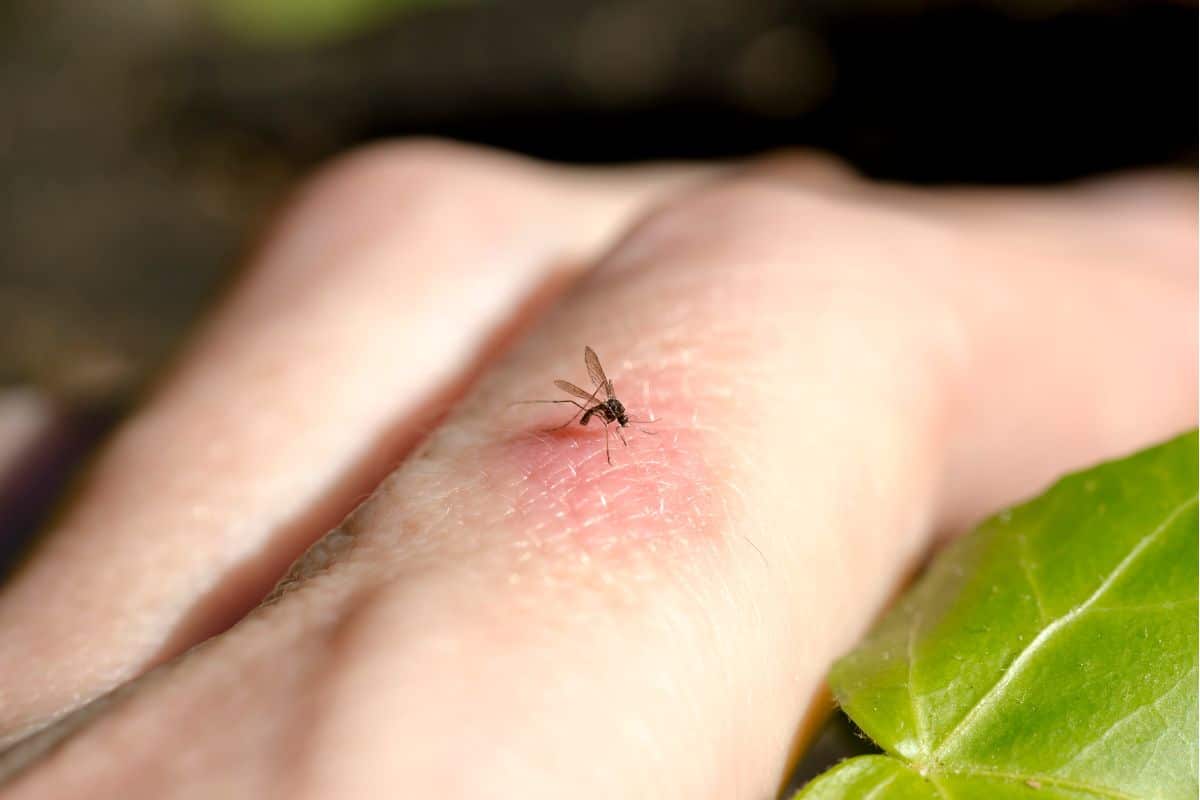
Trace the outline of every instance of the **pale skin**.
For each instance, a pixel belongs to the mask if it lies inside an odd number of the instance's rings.
[[[853,645],[938,541],[1072,469],[1149,444],[1196,424],[1195,178],[1168,174],[1129,175],[1045,190],[922,190],[868,183],[826,158],[790,153],[736,165],[578,171],[438,142],[381,145],[338,161],[312,180],[272,226],[238,284],[138,412],[116,434],[42,544],[0,594],[0,760],[6,798],[112,797],[767,798],[777,789],[792,755],[828,708],[822,680],[830,661]],[[585,385],[583,346],[594,346],[631,417],[656,419],[653,437],[630,429],[608,465],[598,421],[549,433],[571,406],[509,404],[554,396],[557,377]],[[298,556],[321,538],[264,606],[254,608]]]

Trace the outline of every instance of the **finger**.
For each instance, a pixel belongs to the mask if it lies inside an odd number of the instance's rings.
[[[644,223],[516,354],[498,365],[466,406],[344,526],[296,566],[291,593],[133,697],[32,776],[27,786],[139,786],[154,794],[181,785],[211,789],[215,774],[244,786],[297,786],[314,793],[376,796],[397,785],[418,793],[560,796],[564,786],[623,796],[755,796],[767,793],[828,660],[852,641],[917,554],[936,517],[950,440],[975,434],[958,420],[984,373],[972,353],[1001,346],[973,336],[1004,335],[1002,327],[960,326],[959,295],[943,286],[949,267],[972,268],[947,246],[948,228],[903,215],[743,185],[705,194]],[[536,421],[499,424],[486,397],[524,395],[548,375],[570,374],[572,336],[623,354],[607,363],[626,399],[665,421],[661,437],[632,439],[612,469],[600,461],[595,438],[536,435]],[[1147,348],[1177,347],[1174,331],[1131,316],[1115,319]],[[182,745],[179,720],[186,720],[188,759],[168,758],[144,741]],[[1160,385],[1143,385],[1130,415],[1161,407]],[[1022,355],[1032,369],[1075,363],[1036,347]],[[1024,324],[1052,332],[1057,319],[1029,317]],[[1055,414],[1091,413],[1089,407],[1051,405]],[[257,708],[253,726],[231,725]],[[1012,452],[1044,445],[1018,439]],[[263,753],[249,763],[233,752]],[[767,566],[744,544],[760,546]]]
[[[676,204],[644,223],[519,348],[490,371],[457,413],[350,519],[300,563],[279,600],[143,689],[27,776],[26,788],[137,786],[149,794],[183,784],[212,790],[217,775],[240,786],[297,786],[314,795],[382,796],[400,786],[417,795],[572,796],[762,796],[782,772],[795,724],[810,707],[827,662],[855,639],[921,551],[943,509],[939,500],[952,437],[975,433],[960,424],[963,405],[975,402],[976,351],[999,346],[973,337],[1004,330],[963,324],[958,294],[942,285],[951,267],[972,268],[945,247],[954,232],[938,222],[774,188],[734,185]],[[595,345],[626,404],[663,420],[658,437],[632,437],[607,466],[595,429],[541,435],[546,418],[498,416],[498,399],[525,398],[552,377],[577,375],[583,343]],[[1148,348],[1166,346],[1176,333],[1132,316],[1117,320]],[[1023,355],[1036,376],[1045,376],[1062,354],[1036,348]],[[140,758],[114,758],[124,743],[151,737],[165,746]],[[1160,402],[1160,386],[1146,385],[1131,415]],[[1050,337],[1061,321],[1054,314],[1024,320]],[[1050,404],[1056,415],[1081,411]]]
[[[488,350],[497,347],[560,287],[610,230],[654,193],[690,177],[686,169],[645,170],[590,182],[521,160],[447,145],[419,143],[376,147],[334,165],[302,192],[268,238],[245,277],[144,409],[122,429],[98,461],[72,507],[0,597],[0,736],[62,712],[227,626],[260,599],[299,552],[364,496],[452,400]]]
[[[927,207],[963,232],[960,257],[973,265],[973,271],[951,270],[941,284],[978,344],[971,352],[972,401],[962,407],[945,483],[942,529],[959,532],[989,512],[1035,492],[1064,471],[1108,459],[1170,436],[1195,423],[1197,403],[1196,228],[1195,180],[1182,174],[1144,173],[1094,180],[1039,193],[968,191],[906,198],[907,207]],[[1046,325],[1028,326],[1030,320],[1051,320]],[[1042,358],[1030,359],[1027,353],[1041,350]]]
[[[951,468],[947,468],[939,527],[946,535],[963,531],[982,516],[1035,491],[1065,470],[1085,466],[1174,434],[1194,419],[1197,400],[1195,345],[1197,340],[1195,251],[1197,246],[1195,177],[1181,172],[1161,170],[1095,178],[1049,189],[989,188],[925,189],[896,185],[871,185],[849,178],[826,186],[853,200],[947,228],[941,249],[953,253],[953,261],[929,260],[924,272],[942,267],[934,285],[969,333],[969,399],[957,413]],[[810,156],[784,153],[766,165],[777,177],[803,192],[812,185]],[[1029,359],[1032,351],[1042,351],[1043,358]]]
[[[1005,325],[973,325],[953,269],[964,267],[943,249],[951,230],[903,215],[736,184],[684,202],[646,221],[481,387],[417,462],[400,472],[344,530],[355,539],[342,575],[381,588],[359,607],[348,641],[365,650],[332,692],[320,752],[339,746],[391,769],[394,780],[425,776],[431,788],[455,772],[463,731],[504,748],[474,748],[489,786],[553,796],[583,784],[600,796],[763,796],[781,775],[796,721],[806,717],[828,661],[851,645],[914,562],[943,513],[945,470],[956,470],[954,436],[978,436],[962,412],[995,387],[985,379],[994,365],[976,355],[1011,341]],[[491,397],[521,396],[546,375],[576,376],[583,343],[601,351],[625,403],[664,420],[664,437],[634,437],[607,467],[597,434],[529,435],[541,418],[497,421]],[[1149,299],[1072,320],[1093,334],[1060,336],[1065,352],[1037,346],[1044,338],[1023,340],[1033,390],[1064,394],[1063,370],[1079,381],[1100,381],[1090,351],[1114,324],[1137,341],[1106,369],[1131,373],[1145,349],[1174,353],[1174,368],[1195,362],[1194,341],[1172,324],[1154,324],[1164,309],[1186,313],[1191,297],[1178,285]],[[1190,424],[1194,416],[1161,395],[1174,387],[1174,372],[1148,373],[1115,413],[1148,421],[1141,436]],[[1112,412],[1107,400],[1071,391],[1049,402],[1016,407],[1034,437]],[[1054,339],[1063,323],[1058,306],[1034,302],[1044,283],[1027,281],[1037,263],[1013,271],[1010,293],[1030,292],[1025,324]],[[385,743],[412,739],[420,730],[436,743],[397,760]],[[390,654],[368,649],[376,627],[404,642]],[[1122,275],[1103,270],[1092,277],[1114,293],[1128,287]],[[1032,438],[1012,441],[1009,452],[1040,450],[1045,442]],[[356,695],[380,699],[368,714],[353,705]]]
[[[594,796],[756,796],[771,791],[799,718],[820,682],[825,655],[848,644],[865,612],[889,591],[896,563],[914,558],[937,474],[933,443],[950,362],[941,331],[923,314],[895,313],[872,302],[865,307],[841,237],[816,236],[863,220],[851,208],[740,183],[667,208],[639,227],[470,393],[463,407],[297,570],[297,578],[333,565],[327,578],[290,592],[76,739],[30,780],[113,786],[119,777],[101,767],[111,742],[127,741],[135,728],[170,738],[159,712],[185,721],[194,741],[218,743],[212,717],[233,713],[221,696],[225,668],[262,690],[236,694],[252,704],[282,700],[262,679],[268,653],[288,652],[288,674],[322,675],[320,697],[291,688],[310,733],[284,747],[318,754],[300,781],[316,796],[379,796],[378,787],[405,784],[414,795],[561,796],[568,786]],[[661,420],[656,437],[634,436],[606,462],[601,430],[581,427],[544,435],[557,416],[537,406],[496,414],[510,400],[532,398],[552,379],[581,373],[584,344],[595,346],[627,407]],[[245,768],[266,785],[282,766],[268,755]],[[228,730],[220,745],[264,752],[265,745]],[[854,563],[854,594],[830,582]],[[881,237],[902,235],[886,219],[870,217]],[[474,754],[471,771],[458,766],[463,751]],[[147,794],[164,787],[147,779],[137,785]],[[274,723],[250,737],[284,734]]]

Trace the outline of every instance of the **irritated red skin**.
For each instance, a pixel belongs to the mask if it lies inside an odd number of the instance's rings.
[[[661,424],[650,426],[632,425],[622,430],[627,446],[618,437],[615,424],[610,424],[609,437],[611,464],[606,460],[604,427],[594,419],[586,428],[576,423],[555,432],[536,429],[513,436],[500,444],[499,467],[492,475],[493,487],[507,497],[511,509],[508,516],[535,547],[570,546],[589,554],[610,553],[669,545],[711,544],[728,529],[728,501],[717,472],[703,456],[710,444],[698,430]]]

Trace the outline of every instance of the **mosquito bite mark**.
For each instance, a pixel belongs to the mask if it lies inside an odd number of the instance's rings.
[[[509,465],[491,488],[504,494],[505,507],[513,510],[507,518],[519,524],[528,549],[544,552],[570,547],[577,553],[605,554],[607,558],[628,549],[663,555],[702,541],[706,548],[720,547],[733,527],[724,491],[727,459],[715,454],[713,432],[685,423],[696,412],[687,393],[653,393],[664,414],[638,420],[639,411],[627,408],[618,395],[616,383],[606,373],[594,349],[584,347],[584,361],[592,389],[588,391],[562,379],[553,383],[571,398],[519,401],[523,403],[568,404],[575,408],[569,418],[519,432],[498,442],[498,461]],[[650,406],[651,382],[636,373],[628,381],[641,408]],[[590,425],[593,420],[601,423],[602,431]],[[649,423],[661,423],[651,431]]]
[[[657,541],[660,553],[671,550],[662,546],[666,541],[692,542],[720,537],[731,527],[721,493],[724,482],[701,455],[706,442],[701,431],[663,429],[655,438],[633,434],[610,466],[593,434],[582,430],[556,436],[515,436],[500,443],[500,460],[508,463],[505,484],[494,487],[505,494],[505,505],[514,511],[509,519],[520,525],[532,548],[582,547],[583,552],[612,554],[627,548],[648,548]]]

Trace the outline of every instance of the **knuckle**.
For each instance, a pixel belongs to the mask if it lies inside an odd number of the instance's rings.
[[[653,210],[636,225],[614,254],[616,262],[662,262],[666,260],[685,259],[693,263],[720,263],[724,265],[751,262],[761,264],[794,257],[817,237],[828,237],[831,231],[847,228],[863,215],[845,200],[823,192],[790,187],[749,176],[740,176],[672,199]]]
[[[600,286],[604,292],[671,294],[689,314],[707,322],[687,325],[690,330],[703,329],[729,343],[775,334],[778,324],[827,325],[826,330],[852,330],[863,339],[883,340],[902,329],[927,328],[950,342],[947,350],[960,351],[958,328],[940,286],[958,246],[955,232],[941,221],[854,197],[741,176],[672,200],[650,213],[609,257]]]
[[[852,165],[837,156],[827,152],[800,148],[785,148],[766,152],[753,158],[745,164],[742,175],[762,180],[785,181],[798,188],[806,186],[842,193],[855,188],[858,176]]]
[[[441,200],[451,195],[460,199],[473,193],[505,188],[513,181],[514,165],[502,156],[469,146],[433,139],[413,139],[377,143],[361,147],[337,158],[318,171],[300,194],[305,199],[331,194],[343,200],[349,195],[386,200],[393,209],[397,201],[407,202],[416,207]]]
[[[399,243],[437,238],[460,246],[483,245],[534,203],[541,183],[533,168],[517,159],[473,147],[434,140],[407,140],[369,145],[335,159],[302,184],[278,216],[267,237],[263,260],[280,264],[290,273],[333,263],[352,269],[358,261],[355,256]]]

